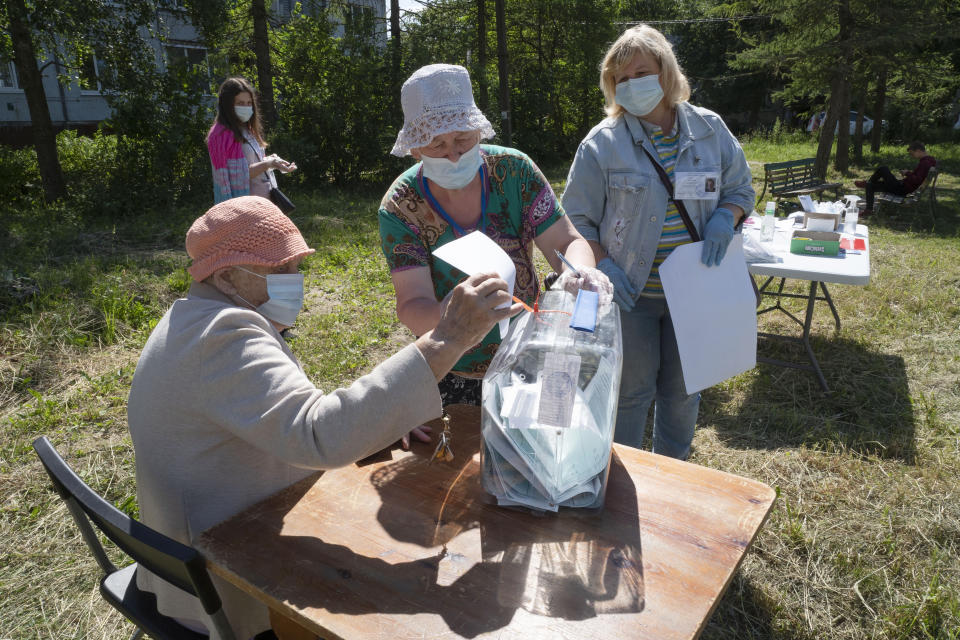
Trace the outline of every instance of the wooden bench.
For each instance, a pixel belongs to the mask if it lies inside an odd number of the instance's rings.
[[[929,193],[929,209],[931,218],[935,223],[936,192],[935,188],[938,175],[938,171],[936,167],[931,167],[928,172],[924,180],[916,190],[904,196],[897,195],[885,192],[879,192],[875,193],[874,213],[879,215],[880,210],[882,203],[888,203],[901,206],[913,206],[918,204],[922,200],[925,193]]]
[[[802,195],[818,194],[818,200],[823,191],[833,189],[836,194],[836,199],[840,199],[840,191],[843,183],[828,183],[821,180],[814,172],[815,157],[789,161],[764,164],[764,188],[756,202],[760,203],[769,186],[770,194],[776,199],[794,197]]]

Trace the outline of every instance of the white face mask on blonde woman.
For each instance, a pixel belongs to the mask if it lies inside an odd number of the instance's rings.
[[[616,102],[630,113],[639,117],[647,115],[655,109],[662,99],[664,94],[657,75],[648,75],[643,77],[630,79],[621,82],[616,85]]]

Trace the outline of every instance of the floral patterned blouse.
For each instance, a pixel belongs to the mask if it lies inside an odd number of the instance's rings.
[[[536,300],[539,283],[533,261],[534,239],[565,214],[547,179],[529,157],[517,150],[491,145],[480,145],[487,181],[483,186],[486,192],[485,233],[510,256],[516,267],[515,295],[531,305]],[[396,179],[382,200],[379,211],[379,226],[382,250],[391,273],[417,267],[429,267],[437,299],[441,300],[467,275],[431,255],[435,249],[457,238],[460,234],[431,207],[425,196],[422,163],[418,162]],[[480,344],[468,350],[453,368],[453,372],[469,377],[482,377],[501,341],[496,325]],[[465,234],[474,231],[477,227],[464,228]]]

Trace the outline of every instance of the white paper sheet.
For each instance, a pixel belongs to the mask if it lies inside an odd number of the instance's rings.
[[[513,296],[516,274],[515,265],[507,253],[491,239],[479,231],[475,231],[435,250],[433,255],[469,275],[487,272],[494,272],[507,283],[509,291]],[[499,321],[500,338],[504,340],[509,326],[509,318]],[[508,307],[508,303],[498,308]]]
[[[660,275],[677,338],[685,386],[690,395],[756,366],[757,328],[755,295],[751,286],[743,253],[742,236],[738,234],[730,242],[724,259],[718,266],[706,267],[700,260],[703,242],[686,244],[676,248],[660,267]]]
[[[812,231],[825,231],[832,232],[835,230],[834,225],[834,220],[827,218],[812,218],[807,220],[806,229]]]

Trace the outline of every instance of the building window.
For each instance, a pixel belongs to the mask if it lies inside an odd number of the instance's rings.
[[[366,36],[371,36],[374,32],[374,12],[373,7],[350,4],[345,27],[354,34]]]
[[[305,15],[316,18],[324,11],[328,8],[328,2],[325,0],[301,0],[301,4],[300,11]]]
[[[353,3],[350,7],[350,16],[355,24],[372,24],[374,13],[373,8],[368,6],[360,6]]]
[[[198,46],[180,45],[169,45],[164,47],[166,62],[168,70],[180,68],[191,76],[191,82],[194,88],[209,94],[211,78],[206,49]]]
[[[185,65],[191,68],[199,66],[205,68],[207,67],[206,53],[206,49],[201,47],[178,45],[171,45],[165,47],[168,66]]]
[[[18,88],[15,65],[12,61],[4,57],[0,56],[0,88]]]
[[[102,91],[102,84],[100,79],[102,76],[104,68],[103,62],[97,59],[95,55],[89,54],[82,59],[79,65],[78,84],[83,92],[95,93]]]

